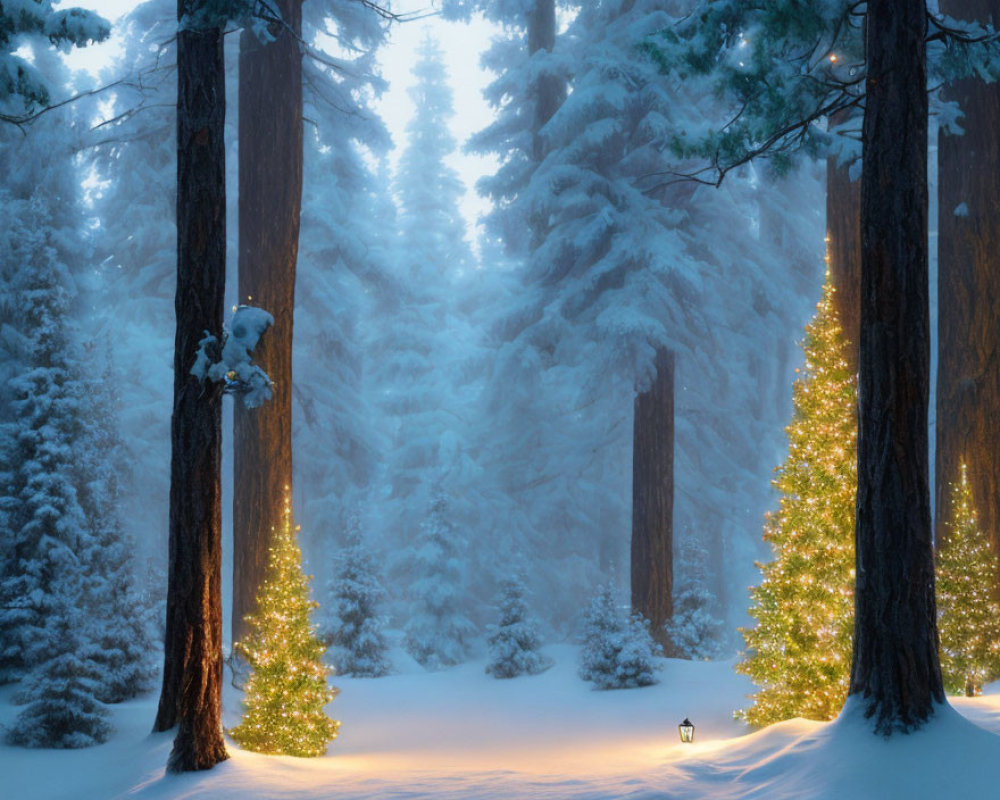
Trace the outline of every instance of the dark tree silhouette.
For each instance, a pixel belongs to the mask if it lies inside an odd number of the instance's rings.
[[[876,731],[885,735],[921,726],[944,699],[939,662],[934,589],[934,568],[928,480],[929,323],[927,257],[927,181],[926,6],[922,0],[871,0],[867,7],[867,91],[863,133],[863,171],[861,181],[861,305],[859,367],[858,491],[856,521],[856,608],[853,655],[849,696],[859,698]]]
[[[221,723],[222,653],[221,570],[221,386],[212,382],[202,383],[190,373],[205,330],[221,336],[223,317],[225,268],[225,208],[224,129],[225,95],[222,21],[204,13],[208,0],[178,0],[178,18],[187,22],[177,34],[177,269],[174,398],[171,426],[171,476],[169,532],[169,567],[163,683],[154,732],[178,727],[168,766],[169,771],[204,770],[227,758]]]

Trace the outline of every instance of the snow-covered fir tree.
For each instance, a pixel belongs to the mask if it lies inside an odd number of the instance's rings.
[[[390,285],[389,273],[394,252],[395,213],[385,159],[393,142],[374,104],[387,85],[379,74],[378,55],[386,40],[388,23],[362,3],[303,3],[303,37],[326,63],[307,55],[303,60],[304,144],[303,192],[295,312],[293,444],[306,550],[316,558],[325,547],[313,532],[335,529],[340,521],[333,510],[362,503],[378,475],[379,432],[373,420],[372,362],[367,359],[369,343],[381,328],[372,318],[373,306]]]
[[[413,606],[410,618],[405,627],[407,651],[421,664],[430,669],[452,666],[465,660],[476,629],[464,613],[464,582],[455,542],[455,531],[450,518],[448,498],[439,493],[434,498],[427,517],[420,525],[420,533],[411,551],[407,556],[413,581],[409,589]]]
[[[60,604],[50,610],[51,643],[44,658],[30,675],[19,692],[20,699],[28,703],[5,733],[7,742],[19,746],[42,748],[75,748],[86,747],[106,741],[112,732],[108,711],[96,697],[101,691],[102,667],[87,656],[90,650],[85,633],[88,622],[81,612],[62,599]],[[68,560],[73,555],[64,549],[60,554],[68,559],[61,566],[70,573],[74,566]]]
[[[100,667],[97,690],[97,699],[107,703],[121,702],[152,688],[157,669],[144,611],[136,584],[134,544],[124,530],[119,517],[121,498],[121,480],[126,454],[117,428],[120,407],[119,380],[108,359],[103,373],[83,381],[87,399],[86,432],[80,446],[82,454],[78,464],[80,495],[89,535],[80,555],[85,574],[82,580],[82,605],[92,623],[88,646],[92,658]],[[105,349],[105,359],[110,358],[109,345]]]
[[[387,655],[387,644],[383,631],[385,620],[379,613],[379,606],[385,594],[376,570],[375,560],[362,535],[360,521],[356,513],[349,517],[346,548],[337,557],[338,569],[329,586],[332,601],[330,611],[332,616],[330,656],[338,674],[359,677],[379,677],[388,673],[392,667]]]
[[[673,598],[673,615],[667,626],[672,655],[695,660],[707,660],[722,657],[728,652],[728,633],[717,599],[709,587],[707,569],[707,553],[704,547],[689,538],[680,545],[680,557],[675,564],[675,575],[676,583]]]
[[[650,636],[647,621],[636,615],[631,615],[616,603],[612,586],[608,584],[601,587],[591,603],[584,620],[584,639],[580,653],[579,675],[582,679],[593,683],[596,689],[632,688],[650,685],[658,682],[655,672],[657,668],[656,658],[663,654],[660,647]]]
[[[19,328],[26,354],[22,371],[12,380],[14,436],[12,455],[13,470],[2,501],[8,517],[3,544],[3,570],[0,576],[0,682],[14,681],[45,660],[56,645],[52,626],[58,622],[58,612],[76,604],[80,575],[79,552],[88,535],[74,480],[75,450],[82,441],[82,397],[70,355],[73,344],[67,331],[75,289],[71,274],[59,255],[47,197],[40,191],[22,202],[8,201],[20,212],[12,239],[17,245],[14,257],[24,273],[15,303],[20,311]]]
[[[538,674],[551,666],[552,660],[537,651],[541,643],[538,631],[538,622],[530,614],[525,597],[527,591],[521,575],[513,575],[502,581],[498,607],[498,623],[489,626],[488,641],[490,660],[485,671],[497,678],[511,678],[526,674],[531,675]]]

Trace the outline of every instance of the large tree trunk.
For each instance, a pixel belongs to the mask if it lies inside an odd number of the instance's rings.
[[[177,114],[177,198],[176,215],[178,239],[174,376],[174,400],[171,428],[171,474],[169,528],[169,567],[163,684],[154,731],[179,727],[167,767],[173,771],[204,770],[227,758],[221,723],[222,647],[221,574],[221,390],[218,384],[200,382],[190,374],[203,332],[222,333],[225,271],[225,161],[224,132],[225,94],[222,28],[206,29],[180,29],[177,38],[178,97]],[[199,6],[191,0],[178,0],[178,18]]]
[[[836,156],[827,158],[827,191],[826,210],[829,266],[834,289],[833,304],[838,315],[847,345],[846,359],[852,373],[857,371],[860,321],[861,253],[860,216],[860,181],[851,182],[848,165],[838,166]],[[830,124],[838,124],[841,120],[835,114]]]
[[[631,556],[631,590],[632,610],[649,620],[653,637],[669,651],[670,642],[664,624],[672,618],[673,564],[674,433],[674,354],[666,349],[658,351],[656,359],[656,375],[650,388],[635,397],[634,407],[633,480],[633,502]]]
[[[919,726],[933,714],[935,704],[944,701],[939,663],[934,588],[934,567],[928,481],[927,419],[929,379],[929,322],[927,252],[927,107],[925,60],[926,9],[923,0],[869,0],[866,44],[868,69],[861,188],[862,273],[859,366],[859,418],[856,574],[854,647],[849,695],[859,698],[876,731],[885,735]]]
[[[255,359],[274,381],[272,401],[257,409],[247,409],[236,403],[234,447],[234,531],[232,636],[235,643],[247,633],[245,616],[256,611],[258,593],[266,571],[271,533],[281,525],[283,498],[292,481],[291,405],[292,399],[292,346],[295,279],[301,205],[303,143],[301,54],[296,36],[284,27],[273,26],[274,41],[261,44],[250,31],[241,33],[239,68],[239,299],[270,311],[275,321],[255,350]],[[286,25],[298,36],[301,32],[301,0],[278,0],[277,6]]]
[[[1000,85],[972,78],[953,83],[947,90],[948,99],[958,102],[964,114],[961,124],[965,135],[953,136],[942,132],[939,138],[938,347],[935,508],[937,541],[943,540],[950,508],[949,486],[958,480],[961,462],[968,465],[972,495],[982,528],[990,538],[995,553],[1000,554],[1000,450],[996,447],[1000,432],[1000,218],[1000,183],[994,169],[1000,158]],[[941,12],[958,19],[1000,22],[1000,0],[941,0]]]

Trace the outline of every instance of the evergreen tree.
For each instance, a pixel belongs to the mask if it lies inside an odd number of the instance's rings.
[[[718,601],[708,586],[707,551],[701,542],[691,537],[681,543],[677,572],[680,577],[675,585],[673,615],[666,627],[674,656],[683,658],[707,660],[722,657],[728,652],[727,647],[729,643],[725,622],[721,617]]]
[[[998,567],[988,539],[979,525],[972,498],[967,466],[962,463],[960,481],[952,486],[947,538],[938,546],[936,586],[942,674],[946,690],[951,693],[964,693],[970,697],[978,695],[985,683],[1000,676],[1000,605],[993,594]]]
[[[771,545],[775,559],[762,566],[762,583],[751,591],[754,604],[750,611],[758,625],[744,631],[748,654],[736,668],[760,686],[751,707],[738,713],[753,725],[765,725],[788,718],[831,719],[838,714],[847,693],[851,656],[854,568],[854,516],[856,485],[856,392],[854,378],[848,368],[828,273],[816,315],[807,327],[804,343],[805,365],[793,387],[794,419],[788,428],[789,454],[772,485],[781,493],[779,511],[768,515],[763,538]]]
[[[474,627],[463,613],[462,590],[462,575],[454,540],[455,532],[449,517],[449,502],[443,494],[438,493],[433,500],[428,516],[421,524],[420,533],[409,559],[413,576],[410,592],[415,608],[406,626],[406,646],[409,653],[420,663],[429,669],[437,669],[461,663],[466,657],[470,640],[474,634]]]
[[[525,600],[526,588],[520,575],[513,575],[502,581],[498,605],[499,617],[498,624],[489,626],[488,642],[491,659],[485,671],[497,678],[512,678],[523,674],[534,675],[542,672],[551,666],[552,660],[538,652],[541,641],[537,630],[537,621],[531,617]]]
[[[52,78],[44,76],[37,66],[38,59],[26,59],[21,48],[26,42],[41,48],[52,46],[62,49],[85,46],[90,43],[104,41],[110,35],[110,27],[107,21],[94,13],[78,8],[54,9],[51,0],[33,0],[33,2],[17,2],[0,5],[0,122],[19,122],[25,113],[50,103],[49,84]]]
[[[309,599],[309,578],[302,572],[302,555],[297,540],[298,526],[293,526],[290,496],[285,497],[282,528],[272,536],[267,575],[258,600],[258,613],[249,616],[250,634],[235,646],[253,670],[246,687],[243,717],[240,724],[229,732],[246,749],[265,753],[315,757],[326,752],[327,744],[337,736],[339,723],[326,716],[325,707],[337,694],[327,684],[328,669],[321,660],[325,649],[310,623],[310,612],[318,605]]]
[[[91,621],[92,635],[88,644],[92,659],[100,666],[97,696],[102,702],[113,703],[129,699],[153,687],[157,667],[153,662],[146,620],[134,577],[134,544],[124,531],[119,514],[121,495],[120,473],[123,469],[124,447],[117,429],[119,414],[118,378],[108,361],[101,376],[84,381],[87,393],[86,434],[81,441],[80,475],[81,501],[90,534],[80,556],[84,570],[82,603]]]
[[[79,611],[64,603],[54,609],[51,618],[52,647],[26,681],[20,693],[29,704],[20,713],[5,735],[10,744],[30,747],[81,748],[104,742],[113,731],[107,719],[109,713],[95,697],[101,690],[101,666],[87,657],[86,641],[81,632],[87,622]],[[72,563],[63,563],[64,569],[72,570]]]
[[[59,614],[77,603],[81,568],[78,555],[87,538],[86,523],[74,483],[75,450],[82,440],[80,383],[74,378],[68,329],[74,288],[72,279],[53,242],[53,232],[48,221],[48,202],[38,194],[23,206],[18,236],[20,263],[26,275],[17,298],[26,350],[31,354],[23,372],[12,381],[14,392],[13,410],[16,435],[13,444],[11,479],[4,500],[9,526],[5,534],[3,572],[0,578],[0,683],[17,680],[56,650],[53,625],[60,624]]]
[[[347,548],[339,555],[340,565],[336,576],[331,582],[333,599],[332,608],[334,622],[332,634],[332,650],[333,662],[339,674],[361,677],[379,677],[388,673],[391,667],[387,657],[387,644],[383,635],[384,618],[378,615],[378,604],[386,594],[376,574],[374,559],[362,540],[359,520],[354,516],[349,523]]]
[[[598,689],[632,688],[650,685],[659,682],[654,673],[657,667],[655,658],[662,655],[662,650],[649,634],[649,622],[638,615],[630,615],[616,604],[611,585],[601,586],[584,619],[584,641],[581,649],[579,675],[583,680],[593,682]]]

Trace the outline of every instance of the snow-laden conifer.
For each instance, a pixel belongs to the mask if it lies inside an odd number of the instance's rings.
[[[491,659],[485,670],[497,678],[512,678],[523,674],[534,675],[548,669],[552,663],[551,659],[537,651],[541,643],[537,621],[530,614],[525,597],[527,591],[521,575],[511,575],[502,581],[498,607],[499,617],[497,625],[489,625],[488,644]]]
[[[361,533],[360,522],[355,515],[348,521],[348,546],[338,555],[338,570],[330,585],[332,597],[332,643],[330,652],[337,674],[359,677],[381,677],[392,668],[387,656],[387,644],[383,633],[384,619],[379,613],[379,605],[385,594],[376,570],[374,557],[368,549]]]
[[[95,698],[100,688],[101,667],[87,656],[86,636],[80,633],[86,621],[80,612],[64,603],[60,603],[50,610],[49,637],[50,645],[43,660],[37,665],[18,692],[19,698],[28,703],[5,733],[7,742],[15,745],[39,748],[81,748],[104,742],[112,732],[107,709]],[[72,555],[63,550],[64,569],[73,569],[66,563]]]
[[[439,493],[434,498],[428,517],[421,523],[420,532],[409,558],[413,580],[410,590],[413,607],[412,615],[406,626],[406,649],[417,661],[431,670],[454,665],[465,660],[475,629],[463,612],[463,581],[454,541],[455,532],[449,517],[449,503],[445,496]]]
[[[593,600],[584,620],[584,640],[580,653],[579,675],[583,680],[592,682],[597,689],[631,688],[650,685],[658,682],[655,672],[657,668],[656,658],[663,654],[660,646],[652,640],[648,630],[649,622],[636,615],[631,615],[616,604],[611,585],[601,587]]]

